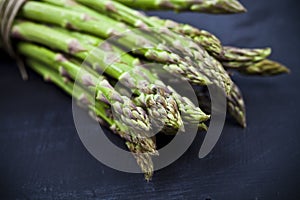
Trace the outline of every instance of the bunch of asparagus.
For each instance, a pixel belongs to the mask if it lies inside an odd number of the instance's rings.
[[[235,0],[205,0],[201,1],[193,0],[188,1],[176,0],[139,0],[42,0],[38,1],[26,1],[15,20],[10,36],[16,40],[16,51],[23,56],[28,66],[44,77],[45,81],[51,81],[76,99],[89,110],[91,116],[124,139],[129,150],[133,153],[147,180],[151,179],[153,172],[152,156],[158,156],[155,137],[150,133],[157,128],[167,134],[175,134],[189,123],[195,124],[205,130],[210,117],[209,113],[202,110],[209,100],[201,100],[197,106],[188,98],[180,94],[173,88],[167,84],[158,76],[157,69],[143,67],[149,64],[160,64],[164,70],[205,90],[206,86],[213,84],[219,86],[227,97],[227,106],[229,112],[241,126],[246,127],[246,111],[242,95],[238,87],[231,79],[230,74],[234,71],[247,75],[256,75],[267,76],[285,73],[289,71],[286,67],[267,58],[271,52],[270,48],[260,49],[245,49],[223,46],[219,39],[207,31],[198,29],[189,25],[176,22],[148,16],[131,8],[146,9],[171,9],[177,11],[196,11],[210,13],[237,13],[245,11],[244,7]],[[116,90],[113,86],[115,82],[119,82],[134,95],[130,97]],[[81,63],[87,59],[87,67],[82,67]],[[104,41],[114,36],[114,41]],[[129,34],[123,34],[133,29]]]

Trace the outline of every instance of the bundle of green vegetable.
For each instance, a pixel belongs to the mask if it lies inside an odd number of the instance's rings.
[[[154,69],[141,67],[141,63],[152,64],[160,64],[164,70],[181,78],[188,81],[193,85],[203,87],[214,84],[220,87],[227,96],[227,107],[229,112],[241,126],[246,127],[246,118],[245,107],[241,92],[231,79],[229,73],[234,71],[247,75],[269,76],[287,73],[288,69],[280,64],[267,59],[271,52],[270,48],[260,49],[245,49],[223,46],[218,38],[205,30],[201,30],[186,24],[181,24],[173,21],[147,16],[131,8],[146,9],[171,9],[177,11],[196,11],[210,13],[237,13],[245,11],[244,7],[235,0],[222,0],[218,1],[206,0],[199,1],[165,0],[130,1],[130,0],[42,0],[38,1],[26,1],[20,9],[17,16],[14,20],[10,33],[15,45],[15,51],[21,55],[27,66],[35,71],[64,90],[88,108],[93,117],[124,139],[128,148],[132,152],[145,175],[146,179],[151,179],[153,172],[152,156],[158,156],[155,137],[147,135],[155,127],[162,127],[161,131],[168,134],[175,134],[179,129],[184,130],[185,122],[194,123],[205,129],[211,115],[201,110],[209,102],[200,99],[199,106],[194,104],[187,98],[176,92],[176,88],[172,88],[162,81]],[[112,85],[118,81],[134,94],[129,98],[115,89]],[[82,68],[81,63],[88,58],[88,68]],[[116,37],[113,43],[102,43],[112,37]],[[128,34],[123,33],[134,28],[139,28]],[[1,0],[2,4],[8,6],[9,2]],[[5,18],[4,13],[1,17],[2,25]],[[118,115],[111,113],[112,108]],[[122,55],[129,50],[130,54]],[[110,60],[114,61],[107,67]]]

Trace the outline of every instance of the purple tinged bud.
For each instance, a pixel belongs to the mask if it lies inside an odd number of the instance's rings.
[[[51,77],[49,75],[45,75],[44,77],[44,81],[47,82],[51,82]]]
[[[23,35],[21,33],[18,28],[14,27],[13,26],[12,32],[12,36],[13,38],[24,39]]]
[[[82,83],[86,86],[95,86],[95,83],[93,81],[91,76],[87,74],[84,74],[82,77]]]
[[[102,88],[103,87],[110,89],[114,89],[106,79],[102,80],[101,81],[99,84]]]
[[[113,4],[112,2],[109,2],[105,4],[105,8],[108,12],[109,11],[117,13],[117,9],[116,8]]]
[[[68,51],[73,54],[74,53],[83,52],[81,51],[85,51],[87,50],[83,47],[81,45],[78,40],[74,39],[73,39],[69,41],[68,44]]]
[[[163,34],[169,34],[170,32],[169,28],[164,27],[160,27],[159,30],[160,33]]]
[[[136,24],[135,22],[135,27],[139,28],[145,31],[148,31],[149,29],[149,28],[145,23],[140,20],[137,20]]]
[[[70,22],[66,22],[65,27],[69,29],[76,30],[78,29]]]
[[[119,34],[115,29],[111,28],[107,31],[107,33],[110,37],[119,36],[120,36],[120,32]]]
[[[125,103],[124,102],[122,98],[117,92],[113,92],[112,96],[111,94],[111,99],[115,101],[117,101],[121,103]]]
[[[116,53],[106,53],[106,55],[104,61],[107,65],[108,65],[112,64],[116,62],[120,62],[120,55],[119,55]]]
[[[63,77],[63,79],[64,83],[68,83],[70,81],[69,78]]]
[[[158,5],[163,8],[170,9],[175,9],[176,7],[168,0],[158,0]]]
[[[127,107],[123,107],[122,111],[123,109],[123,113],[126,117],[131,118],[132,118],[131,110]]]
[[[120,103],[115,103],[114,105],[113,103],[113,108],[116,113],[121,114],[123,113],[123,111]]]
[[[68,78],[70,77],[68,73],[64,68],[60,66],[59,68],[59,72],[61,75],[62,76]]]
[[[102,44],[98,47],[102,50],[107,51],[113,51],[112,45],[107,42],[105,42],[101,43]]]
[[[56,61],[59,62],[65,62],[68,60],[61,54],[57,54],[55,58]]]
[[[113,131],[116,132],[117,131],[117,127],[116,124],[114,124],[109,128]]]
[[[171,20],[166,20],[165,23],[166,21],[165,25],[166,27],[170,28],[174,28],[179,25],[175,22]]]
[[[85,104],[83,105],[88,105],[90,103],[88,99],[85,94],[82,94],[79,98],[80,103]]]
[[[175,40],[174,42],[173,40],[173,46],[177,49],[182,50],[180,51],[185,51],[184,45],[183,47],[182,44],[179,40]]]
[[[107,126],[107,124],[102,118],[98,117],[96,117],[96,121],[101,125],[103,126]]]
[[[141,62],[139,58],[135,58],[132,64],[135,66],[141,65]]]
[[[86,14],[83,14],[82,17],[81,17],[83,21],[88,21],[94,19],[92,17]]]
[[[125,86],[129,88],[135,88],[136,86],[134,80],[128,72],[124,73],[123,74],[119,79],[121,83]]]
[[[93,65],[93,67],[96,71],[97,72],[100,74],[103,74],[103,70],[101,66],[97,63]]]
[[[97,95],[96,99],[107,104],[111,104],[110,103],[107,99],[103,94],[99,92]]]

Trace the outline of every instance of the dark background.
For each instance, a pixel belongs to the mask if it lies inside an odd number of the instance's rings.
[[[194,25],[212,32],[219,36],[225,44],[246,47],[262,47],[269,46],[273,48],[272,58],[285,64],[292,70],[292,74],[273,78],[234,77],[244,94],[248,111],[248,128],[244,130],[237,126],[232,120],[228,120],[218,144],[206,158],[200,160],[197,156],[203,137],[199,136],[185,154],[169,167],[156,172],[151,182],[147,183],[141,174],[129,174],[116,171],[105,166],[93,158],[82,145],[74,126],[71,109],[71,99],[53,85],[44,83],[37,75],[30,71],[30,80],[26,82],[22,81],[14,61],[2,53],[0,72],[0,159],[0,199],[140,199],[145,197],[155,199],[281,199],[300,199],[300,154],[299,150],[300,138],[299,108],[300,96],[299,92],[300,72],[299,60],[300,34],[298,0],[283,0],[257,1],[243,0],[244,5],[248,8],[248,14],[225,16],[212,16],[200,14],[181,14],[154,12],[150,13]]]

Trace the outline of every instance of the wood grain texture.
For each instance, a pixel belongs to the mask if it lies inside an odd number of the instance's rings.
[[[0,89],[1,93],[0,116],[0,199],[113,199],[208,199],[239,199],[250,199],[254,200],[267,199],[300,199],[300,193],[300,157],[299,110],[300,95],[298,86],[300,81],[299,52],[300,41],[299,40],[300,28],[298,20],[300,16],[294,0],[252,1],[241,1],[248,9],[248,14],[229,16],[212,16],[195,14],[151,13],[189,23],[216,33],[227,44],[248,47],[272,46],[274,52],[272,58],[290,66],[292,75],[272,78],[256,78],[234,77],[244,94],[247,103],[249,126],[244,130],[239,127],[229,118],[219,143],[207,158],[199,160],[197,156],[204,135],[199,134],[192,146],[179,160],[170,166],[155,173],[153,180],[149,183],[145,182],[142,175],[122,173],[109,168],[95,160],[82,145],[76,132],[72,117],[70,98],[54,86],[43,82],[40,77],[31,72],[29,82],[22,82],[14,62],[1,53],[0,70]]]

